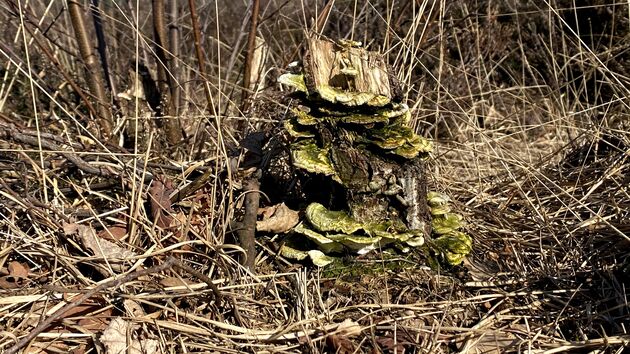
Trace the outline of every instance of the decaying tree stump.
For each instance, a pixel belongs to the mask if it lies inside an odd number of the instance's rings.
[[[283,124],[289,136],[291,173],[293,181],[286,181],[286,176],[277,178],[302,189],[298,192],[305,207],[306,220],[295,228],[295,233],[280,250],[286,256],[299,259],[310,256],[316,264],[325,264],[331,260],[324,254],[349,252],[362,253],[390,244],[405,247],[422,245],[430,232],[431,218],[427,204],[427,194],[424,161],[431,149],[431,143],[415,134],[408,125],[411,117],[408,106],[402,101],[399,87],[380,53],[368,51],[355,42],[345,41],[336,42],[312,36],[308,38],[308,50],[301,65],[294,65],[291,73],[283,74],[278,81],[296,89],[294,96],[298,101]],[[283,168],[269,168],[265,173],[273,175]]]
[[[283,256],[298,260],[310,258],[315,265],[323,266],[334,261],[334,255],[349,254],[363,254],[375,249],[391,246],[404,250],[420,246],[430,264],[459,265],[472,248],[472,239],[460,230],[463,216],[452,212],[448,204],[449,198],[439,193],[428,192],[425,162],[433,148],[431,142],[417,135],[410,127],[411,114],[403,99],[398,83],[381,54],[363,49],[357,42],[345,41],[336,42],[313,35],[307,39],[307,51],[302,62],[290,65],[289,72],[278,77],[278,82],[296,89],[285,96],[289,110],[273,111],[266,109],[271,117],[283,117],[283,128],[272,132],[253,134],[240,143],[248,151],[240,168],[256,165],[262,172],[260,190],[273,203],[301,211],[302,221],[287,234],[279,250]],[[263,218],[259,232],[284,232],[291,228],[270,227],[271,221]],[[277,219],[278,225],[286,225],[289,221]],[[270,97],[274,101],[283,100],[277,96]]]

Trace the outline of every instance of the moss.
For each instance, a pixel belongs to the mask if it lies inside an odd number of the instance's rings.
[[[409,253],[403,259],[397,254],[393,254],[386,252],[379,255],[379,260],[367,261],[359,261],[353,258],[341,258],[336,260],[323,269],[321,274],[322,278],[332,278],[339,279],[343,281],[353,282],[358,278],[365,276],[378,276],[392,272],[398,273],[403,270],[417,267],[418,254]]]

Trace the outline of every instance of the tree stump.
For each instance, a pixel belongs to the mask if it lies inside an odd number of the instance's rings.
[[[294,98],[297,102],[284,122],[284,129],[289,137],[290,163],[298,181],[289,183],[297,187],[305,209],[305,221],[295,228],[295,233],[281,249],[281,253],[289,257],[300,259],[310,256],[316,264],[322,265],[331,261],[325,255],[348,252],[361,254],[392,243],[401,248],[422,245],[431,230],[431,217],[427,203],[426,175],[424,162],[432,148],[429,141],[417,135],[409,126],[411,116],[408,106],[403,102],[398,83],[381,54],[361,48],[359,43],[348,41],[335,42],[313,35],[308,38],[307,51],[301,65],[293,65],[292,72],[280,76],[279,82],[295,88]],[[275,173],[272,167],[267,173]]]

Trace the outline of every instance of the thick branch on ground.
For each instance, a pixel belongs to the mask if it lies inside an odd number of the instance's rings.
[[[43,148],[52,153],[60,154],[82,171],[89,174],[104,177],[114,177],[119,175],[108,169],[94,166],[90,164],[74,152],[65,152],[63,147],[52,141],[59,141],[64,144],[58,137],[48,136],[48,133],[42,133],[38,136],[36,132],[20,132],[16,129],[10,126],[0,125],[0,138],[15,141],[15,142]],[[137,174],[144,177],[145,181],[150,181],[152,176],[144,173],[138,168]]]

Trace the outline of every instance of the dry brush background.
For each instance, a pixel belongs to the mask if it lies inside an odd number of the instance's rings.
[[[3,0],[0,9],[0,351],[33,353],[336,352],[498,353],[503,352],[621,352],[630,341],[627,286],[630,273],[630,115],[630,10],[627,2],[597,1],[368,0],[238,1],[39,1]],[[277,132],[287,108],[274,79],[303,54],[305,28],[318,31],[331,38],[352,38],[384,53],[403,85],[418,133],[435,140],[436,151],[430,161],[431,188],[450,194],[474,239],[474,252],[460,268],[439,271],[428,267],[421,257],[382,258],[378,255],[355,260],[362,272],[350,267],[337,276],[304,264],[294,264],[277,256],[276,238],[259,237],[255,273],[238,264],[243,250],[233,244],[245,197],[242,170],[236,169],[238,141],[255,131]]]

